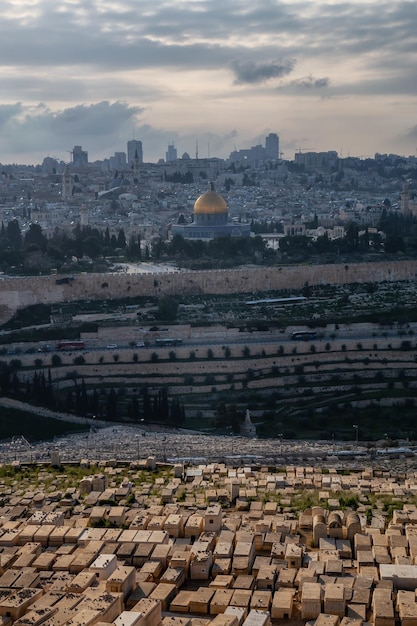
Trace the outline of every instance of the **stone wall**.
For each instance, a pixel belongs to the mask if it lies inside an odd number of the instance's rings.
[[[342,265],[305,265],[268,268],[248,267],[230,270],[208,271],[185,271],[151,274],[135,274],[119,273],[74,275],[66,284],[57,284],[57,279],[61,283],[62,277],[53,276],[4,278],[0,282],[0,323],[7,321],[17,309],[39,303],[50,304],[90,299],[95,300],[141,296],[187,295],[241,293],[257,293],[261,291],[288,289],[301,289],[304,285],[341,284],[392,281],[415,281],[417,276],[417,261],[388,262]]]

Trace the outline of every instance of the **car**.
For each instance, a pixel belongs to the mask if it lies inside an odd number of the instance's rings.
[[[112,349],[116,349],[118,348],[118,344],[114,343],[110,344],[109,343],[106,347],[106,349],[110,350]]]
[[[135,346],[139,348],[140,347],[145,347],[145,343],[143,341],[140,341],[136,342]]]

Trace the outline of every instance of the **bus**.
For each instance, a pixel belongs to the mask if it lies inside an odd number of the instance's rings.
[[[85,348],[85,342],[81,340],[62,340],[58,342],[57,347],[58,350],[81,350]]]
[[[183,342],[181,338],[158,338],[160,339],[156,339],[156,345],[159,346],[172,346],[179,345]]]
[[[306,340],[304,341],[312,340],[316,339],[316,335],[317,335],[316,331],[309,330],[307,331],[295,331],[291,333],[291,339],[294,340]]]

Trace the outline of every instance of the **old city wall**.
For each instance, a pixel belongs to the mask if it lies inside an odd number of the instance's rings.
[[[53,276],[5,278],[0,281],[0,323],[7,321],[17,309],[39,303],[50,304],[88,299],[95,300],[132,297],[141,295],[150,296],[241,293],[256,293],[262,291],[289,289],[299,289],[306,285],[329,284],[341,284],[390,281],[417,280],[417,261],[401,261],[389,263],[371,263],[342,265],[312,265],[265,268],[245,268],[217,271],[184,271],[150,274],[135,274],[119,273],[74,275],[66,284],[60,284],[62,277]]]

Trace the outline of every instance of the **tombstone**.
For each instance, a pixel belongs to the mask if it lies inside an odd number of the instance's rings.
[[[327,526],[326,521],[324,515],[315,515],[313,518],[313,538],[314,546],[317,547],[319,546],[320,539],[327,537]]]
[[[342,520],[340,514],[335,511],[331,511],[328,518],[328,536],[332,538],[339,539],[343,539],[343,525]]]
[[[355,512],[352,511],[347,514],[346,520],[347,538],[351,543],[353,547],[353,543],[355,534],[361,534],[362,530],[359,515]]]
[[[52,467],[59,468],[61,467],[60,451],[54,450],[50,452],[51,463]]]

